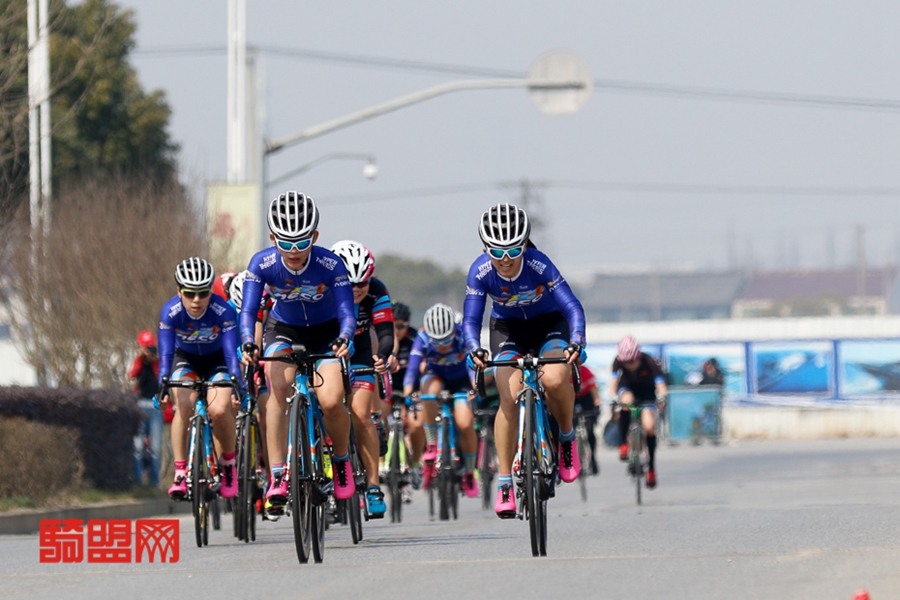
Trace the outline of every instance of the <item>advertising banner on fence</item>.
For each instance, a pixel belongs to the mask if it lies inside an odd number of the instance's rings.
[[[664,349],[666,362],[672,386],[697,385],[703,376],[703,364],[715,357],[724,378],[724,386],[723,397],[727,399],[741,398],[747,395],[746,353],[745,344],[737,343],[733,344],[667,344]]]

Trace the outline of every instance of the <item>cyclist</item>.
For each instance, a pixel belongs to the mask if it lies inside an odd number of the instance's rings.
[[[468,392],[469,398],[455,401],[453,413],[459,434],[459,446],[464,462],[464,473],[461,486],[467,497],[478,497],[478,492],[474,472],[476,464],[477,438],[474,428],[474,413],[472,407],[473,387],[473,371],[466,364],[466,351],[461,327],[455,323],[453,309],[439,302],[425,312],[423,328],[419,331],[410,353],[410,357],[404,380],[404,396],[409,397],[413,392],[418,381],[421,394],[438,394],[443,390],[453,393]],[[425,463],[423,470],[423,484],[427,487],[434,476],[434,462],[437,457],[437,427],[435,423],[439,412],[435,402],[422,402],[426,443],[424,455],[420,446],[412,448],[414,465],[421,458]],[[420,367],[424,361],[425,372],[420,374]]]
[[[251,258],[243,289],[240,329],[244,364],[251,364],[260,353],[254,335],[263,289],[266,285],[275,303],[265,325],[263,344],[265,357],[289,356],[293,344],[303,344],[310,353],[319,354],[334,351],[338,359],[352,355],[352,340],[356,327],[352,292],[345,267],[340,259],[330,251],[314,244],[318,237],[319,212],[313,200],[301,193],[290,191],[275,198],[270,204],[267,221],[273,246],[257,253]],[[287,400],[291,393],[297,367],[281,362],[271,362],[265,367],[269,391],[266,440],[270,465],[270,485],[266,495],[266,510],[273,516],[281,515],[289,493],[284,474],[289,425]],[[340,364],[336,359],[319,362],[316,393],[323,415],[324,425],[333,442],[334,456],[334,494],[337,499],[349,499],[356,490],[348,453],[350,417],[342,402],[344,393]]]
[[[393,355],[394,341],[394,317],[389,293],[381,281],[373,277],[375,270],[375,258],[367,248],[356,241],[344,240],[332,245],[332,251],[342,259],[353,287],[353,296],[356,312],[356,328],[353,340],[355,348],[353,367],[375,367],[379,375],[386,372],[388,367],[396,369],[397,363]],[[367,475],[367,487],[365,497],[370,518],[382,518],[386,510],[383,493],[379,485],[378,461],[388,448],[381,419],[381,401],[374,393],[376,385],[375,377],[371,375],[354,375],[349,403],[360,456]],[[371,329],[377,337],[377,348],[373,354]],[[376,421],[381,426],[381,431],[376,430]]]
[[[581,384],[580,394],[576,396],[575,403],[586,413],[585,422],[588,439],[588,445],[591,453],[589,466],[591,475],[599,475],[599,467],[596,461],[596,438],[595,429],[597,418],[595,411],[599,411],[602,403],[595,377],[591,370],[582,363],[579,368]]]
[[[178,293],[164,305],[161,311],[158,335],[160,357],[159,372],[161,384],[163,376],[169,376],[171,380],[190,381],[201,378],[211,381],[227,380],[229,374],[241,380],[240,363],[236,354],[238,343],[236,314],[226,301],[211,292],[215,276],[213,266],[202,258],[191,257],[178,264],[175,271]],[[232,399],[232,391],[226,388],[210,388],[207,397],[207,410],[212,426],[217,453],[221,458],[223,482],[218,492],[227,499],[236,495],[238,485],[235,469],[235,412]],[[174,388],[173,392],[177,406],[172,423],[172,445],[175,467],[174,481],[168,492],[172,500],[182,500],[187,494],[186,474],[190,420],[197,394],[188,388]],[[170,400],[167,393],[156,404],[166,405]]]
[[[398,364],[398,370],[392,374],[392,385],[395,396],[402,397],[403,383],[407,369],[411,350],[416,338],[417,331],[410,327],[411,311],[408,305],[396,301],[393,306],[395,339],[395,347],[394,351]],[[411,412],[405,412],[405,421],[407,428],[410,447],[424,448],[425,444],[424,430],[416,414]],[[410,482],[414,489],[419,489],[421,482],[421,468],[418,461],[414,462],[411,452],[406,454],[407,470],[410,475]],[[408,488],[404,487],[402,493],[404,502],[409,503],[413,498]]]
[[[655,430],[658,410],[657,400],[664,402],[667,395],[667,388],[664,375],[658,363],[650,356],[642,352],[638,343],[632,336],[627,335],[618,343],[617,356],[612,365],[613,376],[610,385],[610,395],[614,402],[617,396],[622,405],[638,404],[642,406],[641,421],[646,437],[649,456],[649,466],[646,476],[646,485],[650,490],[656,486],[655,462],[656,438]],[[618,423],[621,440],[626,441],[631,419],[631,411],[621,410]],[[619,449],[620,460],[627,460],[628,443],[622,443]]]
[[[530,224],[526,212],[513,205],[500,203],[482,214],[479,232],[485,251],[472,265],[468,275],[463,325],[470,363],[481,368],[488,352],[481,347],[481,328],[487,295],[493,300],[490,324],[490,347],[494,360],[509,360],[530,353],[545,357],[566,357],[569,363],[585,360],[585,320],[583,308],[556,267],[530,240]],[[521,373],[510,367],[499,367],[494,374],[501,399],[500,409],[495,418],[494,432],[498,456],[498,494],[494,510],[502,519],[516,516],[515,496],[512,486],[512,465],[517,446],[518,410],[514,399],[523,387]],[[564,482],[573,482],[581,469],[573,425],[574,391],[567,365],[554,364],[542,366],[541,377],[549,410],[560,426],[559,475]]]
[[[215,279],[212,289],[213,293],[217,295],[226,301],[230,300],[230,292],[236,273],[230,272],[225,272]]]

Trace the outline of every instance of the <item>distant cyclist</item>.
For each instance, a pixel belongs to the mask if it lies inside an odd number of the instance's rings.
[[[410,326],[411,311],[408,305],[398,302],[393,303],[395,347],[394,351],[398,364],[398,370],[392,374],[392,385],[394,392],[394,396],[402,397],[403,382],[408,365],[411,350],[415,340],[417,331]],[[405,419],[409,432],[409,444],[414,447],[424,448],[425,444],[424,430],[416,414],[404,409]],[[421,484],[421,468],[418,461],[413,462],[412,453],[406,453],[407,466],[410,476],[410,482],[413,488],[418,489]],[[409,488],[404,486],[401,491],[404,502],[410,502],[412,498]]]
[[[320,354],[334,351],[339,358],[352,356],[352,341],[356,328],[352,290],[342,260],[332,252],[314,244],[318,237],[319,213],[313,199],[292,190],[277,197],[270,204],[267,220],[273,246],[257,253],[251,258],[243,290],[240,330],[244,363],[249,364],[257,358],[259,349],[255,341],[255,327],[264,286],[268,289],[275,302],[266,324],[263,339],[265,357],[290,356],[292,344],[303,344],[309,353]],[[289,424],[287,400],[291,393],[297,367],[281,362],[269,362],[266,366],[270,395],[268,402],[266,439],[270,463],[270,486],[266,494],[266,511],[275,516],[282,514],[288,496],[288,488],[284,476]],[[316,392],[323,415],[324,425],[333,442],[334,454],[334,494],[337,499],[349,499],[356,490],[348,453],[350,417],[343,403],[344,391],[340,365],[337,360],[326,360],[317,365]]]
[[[453,410],[454,418],[459,434],[459,446],[464,462],[464,474],[461,487],[468,497],[477,497],[478,493],[474,472],[476,464],[477,436],[474,429],[473,394],[473,372],[466,364],[466,352],[461,327],[455,323],[453,308],[439,302],[425,312],[424,326],[419,332],[411,350],[409,362],[404,380],[404,396],[412,394],[418,381],[420,393],[426,395],[438,394],[444,390],[453,393],[467,393],[469,397],[455,401]],[[439,412],[437,402],[427,401],[422,403],[426,443],[424,455],[420,446],[413,448],[413,463],[418,462],[419,455],[425,463],[423,470],[423,482],[427,487],[434,475],[434,465],[438,455],[437,444],[438,428],[435,422]],[[420,367],[424,362],[424,374],[420,374]]]
[[[655,463],[656,437],[655,430],[658,410],[657,401],[664,402],[667,396],[667,388],[663,372],[658,364],[652,357],[641,351],[638,343],[630,334],[620,341],[617,348],[617,356],[612,365],[613,377],[610,383],[610,395],[614,401],[617,396],[622,405],[642,405],[641,421],[646,437],[649,456],[649,466],[646,478],[647,487],[653,489],[656,485]],[[623,409],[619,415],[619,426],[620,438],[623,442],[619,450],[621,460],[627,460],[627,434],[631,419],[631,412]]]
[[[353,295],[356,311],[355,350],[352,367],[374,367],[378,373],[386,373],[388,367],[397,368],[397,362],[393,355],[394,341],[394,317],[390,298],[386,286],[375,277],[375,260],[368,248],[355,241],[345,240],[333,244],[332,251],[344,261],[353,290]],[[354,376],[349,401],[359,452],[367,478],[366,501],[369,515],[374,518],[382,518],[386,510],[383,493],[380,487],[378,465],[381,452],[381,441],[373,417],[381,424],[381,401],[375,393],[376,385],[375,377],[371,375]],[[372,348],[372,329],[377,339],[377,348]]]
[[[167,377],[174,381],[192,381],[201,378],[211,381],[228,380],[229,374],[241,380],[240,364],[236,353],[239,342],[235,312],[227,302],[212,292],[214,269],[205,259],[194,257],[183,260],[176,268],[174,276],[179,292],[162,307],[158,334],[160,359],[159,369],[160,379]],[[218,493],[227,498],[235,496],[238,486],[235,470],[235,410],[232,400],[232,390],[225,388],[211,388],[207,396],[207,411],[213,427],[213,434],[223,473],[223,481]],[[186,388],[174,388],[170,393],[174,394],[177,406],[172,423],[172,447],[175,464],[174,482],[167,493],[175,500],[182,500],[187,494],[186,474],[188,454],[188,436],[196,393]],[[164,405],[170,401],[168,393],[158,402]]]
[[[529,354],[546,357],[566,357],[570,364],[585,358],[585,320],[583,308],[554,264],[529,241],[531,227],[526,212],[513,205],[498,204],[483,214],[478,230],[485,251],[472,265],[469,271],[464,309],[464,332],[470,361],[481,368],[487,353],[481,346],[481,327],[487,296],[493,300],[490,324],[490,347],[494,360],[509,360]],[[498,494],[494,510],[502,519],[516,516],[515,496],[512,485],[512,465],[517,446],[518,410],[515,399],[523,386],[521,372],[510,367],[499,367],[494,373],[501,400],[500,409],[496,415],[494,429],[498,458]],[[548,409],[560,425],[559,474],[564,482],[573,482],[579,474],[580,465],[573,423],[575,393],[570,378],[570,366],[563,364],[552,364],[541,367],[541,381],[545,390]]]

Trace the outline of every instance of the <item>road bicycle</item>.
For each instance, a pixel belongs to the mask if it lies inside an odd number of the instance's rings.
[[[217,502],[217,493],[221,484],[218,460],[213,441],[213,430],[208,416],[206,396],[210,388],[219,387],[232,388],[233,393],[239,397],[243,394],[235,377],[226,380],[208,381],[204,379],[186,381],[182,380],[172,381],[167,376],[162,378],[162,383],[159,395],[160,399],[170,394],[171,388],[181,388],[190,389],[198,395],[194,403],[194,412],[190,419],[191,426],[190,430],[187,472],[187,497],[191,500],[195,529],[195,540],[198,547],[202,547],[208,544],[208,539],[212,504]]]
[[[325,476],[326,453],[331,453],[327,445],[321,410],[312,383],[318,375],[315,368],[318,361],[336,359],[334,353],[310,354],[303,344],[293,344],[289,355],[259,358],[261,362],[285,362],[297,366],[293,387],[295,392],[287,400],[290,413],[287,461],[285,473],[289,491],[287,510],[291,513],[297,557],[301,564],[307,564],[311,555],[316,563],[321,563],[324,558],[325,507],[328,495],[333,488],[333,481]],[[340,358],[341,370],[345,393],[349,394],[350,384],[348,364],[346,358]]]
[[[516,482],[516,497],[525,501],[517,503],[517,517],[529,521],[532,556],[546,556],[547,536],[547,500],[554,496],[558,477],[558,462],[557,451],[550,429],[549,416],[543,394],[543,387],[540,382],[540,366],[550,364],[567,364],[565,357],[540,358],[528,354],[515,360],[484,361],[486,367],[513,367],[521,370],[523,387],[516,397],[519,409],[517,448],[512,472]],[[484,374],[482,369],[476,369],[476,385],[480,396],[485,397]],[[572,378],[576,393],[580,392],[580,376],[577,364],[572,364]]]
[[[252,365],[248,365],[245,372],[245,380],[247,384],[247,392],[243,398],[241,409],[236,419],[236,448],[238,472],[239,491],[233,502],[233,514],[236,538],[245,542],[256,541],[256,531],[257,501],[262,500],[264,480],[261,458],[261,439],[258,418],[257,393],[254,377],[256,368]]]
[[[637,404],[625,405],[615,402],[611,405],[613,410],[630,410],[631,420],[626,436],[626,442],[628,447],[626,464],[628,472],[635,486],[637,504],[642,505],[642,480],[649,467],[649,454],[646,443],[646,436],[641,421],[641,414],[644,409],[656,409],[656,404]]]
[[[408,452],[405,439],[405,431],[402,410],[405,404],[404,398],[399,395],[392,395],[392,403],[391,422],[388,437],[388,452],[386,458],[388,464],[387,481],[391,507],[391,523],[398,523],[402,521],[402,491],[405,486],[409,485],[409,481],[403,471],[402,465],[406,463]]]

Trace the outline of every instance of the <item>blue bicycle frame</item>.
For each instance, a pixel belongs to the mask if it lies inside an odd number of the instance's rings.
[[[446,419],[449,424],[448,430],[449,434],[449,441],[452,461],[451,464],[456,464],[459,460],[459,455],[457,449],[457,443],[458,433],[453,412],[456,400],[468,400],[468,394],[464,392],[448,395],[446,401],[442,401],[442,396],[439,394],[418,395],[418,401],[439,401],[440,409],[440,418],[442,422]],[[438,448],[443,448],[443,427],[438,427],[438,433],[437,444]],[[452,397],[453,402],[449,402]]]

